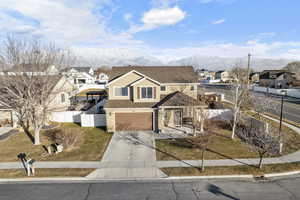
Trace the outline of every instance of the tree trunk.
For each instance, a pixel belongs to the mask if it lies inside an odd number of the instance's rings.
[[[237,121],[237,116],[238,112],[236,110],[234,113],[233,125],[232,129],[232,133],[231,138],[234,139],[236,133]]]
[[[35,128],[34,131],[35,136],[34,139],[34,145],[40,145],[40,128]]]
[[[259,169],[262,169],[263,164],[262,160],[263,162],[263,154],[260,154],[259,165]]]
[[[202,149],[202,156],[201,169],[202,173],[205,169],[204,164],[204,157],[205,149]]]
[[[200,126],[200,132],[204,132],[204,121],[205,120],[201,119]]]
[[[238,102],[239,104],[239,99],[237,98],[239,98],[238,94],[239,90],[239,86],[236,86],[235,97],[234,113],[233,125],[231,138],[234,139],[235,135],[237,120],[237,116],[239,111],[239,107]]]

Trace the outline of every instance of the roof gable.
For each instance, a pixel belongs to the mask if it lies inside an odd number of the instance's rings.
[[[143,79],[144,78],[151,80],[151,81],[156,83],[156,84],[160,85],[160,83],[158,81],[154,80],[147,76],[137,71],[133,70],[131,71],[130,71],[124,74],[114,78],[113,80],[109,80],[111,81],[106,85],[109,85],[117,81],[117,80],[121,80],[119,79],[124,78],[129,75],[133,73],[137,74],[137,75],[141,76],[141,79],[140,79],[135,82],[133,83],[135,83]]]

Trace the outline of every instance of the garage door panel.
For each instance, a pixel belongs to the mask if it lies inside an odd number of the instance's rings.
[[[153,128],[152,117],[152,113],[116,113],[116,117],[115,121],[116,125],[116,129],[117,131],[126,130],[152,130]]]

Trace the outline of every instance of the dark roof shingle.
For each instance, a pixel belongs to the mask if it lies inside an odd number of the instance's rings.
[[[197,75],[192,66],[130,66],[126,67],[112,67],[112,69],[109,74],[110,80],[110,81],[113,80],[122,75],[133,70],[134,70],[143,74],[161,83],[196,83],[197,81]]]

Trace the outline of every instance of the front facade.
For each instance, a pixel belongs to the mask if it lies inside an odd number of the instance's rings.
[[[106,112],[107,130],[110,132],[128,130],[146,130],[157,131],[161,130],[166,126],[182,126],[183,118],[186,115],[188,106],[196,100],[197,96],[197,76],[192,67],[112,67],[111,79],[107,85],[108,91],[108,100],[104,108]]]
[[[95,84],[96,79],[94,75],[94,71],[93,68],[89,67],[71,67],[73,68],[68,68],[63,70],[62,74],[69,78],[67,79],[70,81],[78,87],[80,87],[86,84]]]
[[[289,88],[292,84],[295,79],[294,75],[295,74],[284,70],[266,70],[261,73],[259,78],[260,80],[259,85],[263,87],[278,88],[278,89],[285,88]]]
[[[228,71],[223,71],[223,70],[221,71],[217,71],[215,74],[215,80],[219,80],[223,82],[226,82],[231,80],[230,75]]]

